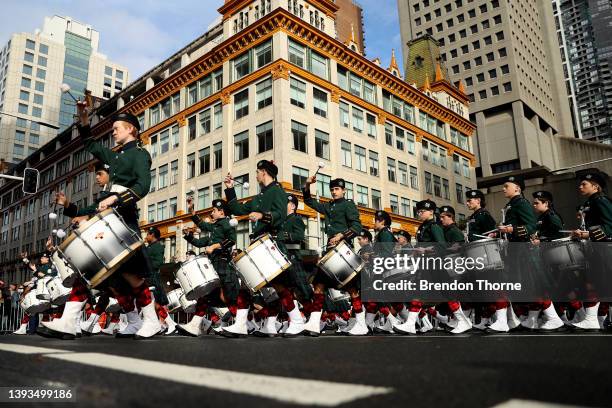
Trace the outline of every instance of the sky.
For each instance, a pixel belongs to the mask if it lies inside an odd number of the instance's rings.
[[[163,61],[206,31],[208,26],[219,16],[217,9],[223,4],[223,0],[139,0],[135,1],[115,0],[93,1],[57,0],[2,0],[0,23],[0,46],[4,45],[13,33],[22,32],[33,32],[37,28],[42,28],[44,17],[56,15],[69,16],[76,20],[90,25],[101,34],[99,52],[106,55],[112,61],[127,67],[133,80]],[[371,59],[380,57],[384,67],[388,66],[391,54],[391,48],[395,48],[401,66],[401,45],[396,0],[357,0],[364,10],[365,37],[367,57]]]

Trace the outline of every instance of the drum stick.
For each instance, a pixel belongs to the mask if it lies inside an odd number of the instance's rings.
[[[320,170],[325,167],[325,164],[323,162],[319,162],[318,165],[318,167],[316,171],[313,176],[314,177],[316,177],[319,173]]]
[[[476,234],[472,234],[473,236],[483,238],[490,238],[489,236],[485,235]]]
[[[493,233],[495,233],[500,232],[496,229],[489,231],[483,233],[483,235],[487,235]],[[476,235],[475,233],[474,235]]]
[[[573,230],[561,230],[558,232],[562,233],[566,233],[570,234],[573,233]]]

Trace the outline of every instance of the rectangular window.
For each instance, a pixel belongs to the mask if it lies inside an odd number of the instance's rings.
[[[34,60],[34,54],[31,53],[26,51],[24,55],[24,60],[27,62],[33,62]]]
[[[247,52],[233,60],[233,76],[234,82],[249,74],[251,69],[250,65],[249,56],[249,52]]]
[[[234,161],[244,160],[242,159],[248,158],[249,154],[249,148],[248,131],[244,131],[234,136]]]
[[[428,172],[425,172],[425,190],[427,194],[432,194],[432,174]]]
[[[469,161],[466,159],[462,159],[462,163],[463,175],[465,178],[470,178]]]
[[[398,180],[400,184],[405,185],[407,186],[409,182],[408,169],[408,168],[407,164],[400,161],[398,161]]]
[[[214,106],[214,115],[215,129],[221,128],[223,125],[223,117],[222,104],[218,104]]]
[[[20,93],[20,97],[19,99],[23,101],[28,102],[29,100],[30,93],[26,91],[21,90]]]
[[[174,160],[171,164],[170,173],[170,185],[174,185],[178,183],[178,160]]]
[[[328,70],[328,59],[325,57],[313,51],[310,51],[310,71],[317,76],[326,79],[329,77]]]
[[[386,123],[385,126],[385,143],[390,146],[392,146],[394,145],[393,140],[393,125],[389,123]]]
[[[307,126],[296,121],[292,121],[293,148],[294,149],[302,152],[307,153]]]
[[[349,86],[350,84],[349,92],[354,95],[361,97],[362,89],[362,80],[360,77],[350,73],[350,77]]]
[[[249,114],[249,103],[248,88],[234,95],[235,120],[237,120]]]
[[[40,118],[42,117],[42,109],[38,107],[33,107],[32,110],[32,116]]]
[[[260,45],[255,48],[255,60],[257,69],[261,68],[266,65],[272,61],[272,44],[270,40],[265,43]]]
[[[293,41],[289,40],[289,47],[288,45],[289,53],[289,62],[302,68],[306,68],[305,64],[306,56],[306,48],[302,45]]]
[[[339,112],[340,126],[348,128],[349,126],[349,106],[346,102],[340,101],[339,106]]]
[[[28,114],[28,105],[22,104],[20,104],[22,103],[18,104],[18,112],[21,114]]]
[[[329,137],[330,135],[317,129],[315,129],[315,148],[316,156],[324,159],[329,160],[330,158]]]
[[[456,184],[456,198],[458,203],[463,203],[463,195],[464,195],[463,191],[463,187],[461,184],[457,183]]]
[[[410,207],[410,200],[406,198],[402,197],[400,203],[400,214],[403,216],[409,217],[411,216]]]
[[[327,93],[316,88],[313,88],[313,96],[314,104],[313,102],[314,113],[322,117],[327,117]]]
[[[207,110],[202,111],[197,115],[199,115],[200,129],[200,136],[205,135],[211,132],[211,113],[210,109],[205,109]]]
[[[364,128],[364,114],[362,110],[357,109],[354,107],[352,108],[353,130],[359,133],[362,133]]]
[[[167,129],[160,134],[160,150],[161,154],[163,154],[169,151],[169,130]]]
[[[175,197],[173,197],[169,199],[169,217],[171,218],[175,216],[176,216],[178,208],[177,205],[177,198]]]
[[[395,128],[396,144],[396,148],[403,151],[404,149],[404,130],[398,127]]]
[[[206,148],[199,150],[198,156],[199,158],[199,175],[204,174],[209,172],[210,170],[211,164],[211,160],[210,147],[206,147]]]
[[[408,151],[409,153],[414,155],[415,153],[415,137],[413,133],[407,132],[406,135],[407,135],[407,139]]]
[[[439,155],[438,162],[440,166],[441,167],[445,169],[447,168],[447,150],[443,148],[440,148],[439,151]]]
[[[331,192],[330,194],[329,186],[331,179],[331,177],[327,175],[319,173],[318,177],[317,178],[317,194],[323,197],[331,197]]]
[[[167,187],[168,183],[168,166],[167,164],[162,166],[159,169],[159,189],[161,189]]]
[[[434,191],[434,195],[438,197],[440,197],[442,196],[441,187],[441,179],[439,176],[435,175],[433,177]]]
[[[370,150],[369,153],[369,161],[370,175],[374,176],[378,176],[379,172],[379,170],[378,153],[374,152]]]
[[[372,83],[371,83],[366,80],[364,80],[364,95],[363,95],[365,100],[374,104],[376,104],[376,86]]]
[[[381,210],[382,208],[381,192],[379,190],[373,189],[372,190],[372,208],[376,210]]]
[[[273,149],[273,132],[272,121],[267,122],[261,125],[257,126],[256,131],[258,142],[258,153],[262,153],[269,150]]]
[[[272,104],[272,82],[271,77],[261,82],[256,85],[256,93],[257,103],[258,109],[261,109]]]
[[[222,155],[222,142],[219,142],[213,145],[214,163],[214,170],[222,168],[223,164]]]
[[[349,182],[346,182],[345,184],[345,188],[346,192],[345,197],[347,199],[354,200],[354,190],[353,183]]]
[[[376,138],[377,134],[376,129],[376,120],[375,116],[368,113],[366,113],[367,131],[369,136],[373,138]]]
[[[167,215],[167,201],[164,201],[157,203],[157,215],[158,221],[164,220],[168,218]]]
[[[290,103],[301,108],[305,108],[306,90],[306,85],[305,83],[294,78],[290,78]]]
[[[344,140],[341,140],[342,165],[348,167],[352,167],[352,150],[351,143]]]
[[[195,153],[192,153],[187,156],[187,177],[185,178],[189,179],[195,177],[196,173]]]
[[[197,84],[194,84],[187,88],[188,98],[188,106],[195,104],[198,100],[197,94],[198,92]]]
[[[368,188],[364,186],[358,185],[357,186],[357,204],[363,206],[367,207],[369,202],[368,195]]]
[[[148,221],[151,223],[156,221],[155,216],[155,204],[152,204],[148,206],[148,210],[147,217]]]
[[[31,80],[27,78],[23,77],[22,76],[21,85],[22,87],[29,88],[31,87]]]
[[[197,209],[199,210],[207,208],[211,206],[210,190],[209,186],[204,188],[198,190],[198,196]]]
[[[36,77],[43,80],[46,78],[46,71],[42,69],[38,68]]]
[[[450,195],[449,182],[448,180],[443,178],[442,180],[443,198],[449,200],[450,200]]]
[[[356,167],[357,171],[367,172],[366,153],[366,149],[360,146],[356,145],[355,145]]]
[[[391,182],[396,182],[396,162],[395,160],[388,157],[387,159],[388,179]]]
[[[22,72],[26,75],[32,75],[32,66],[25,64],[24,63],[22,70]]]
[[[148,191],[152,192],[156,190],[157,186],[157,169],[151,169],[150,172],[151,183],[150,184],[150,190]]]
[[[199,98],[200,100],[204,99],[208,97],[212,94],[212,79],[210,75],[205,78],[199,81]]]
[[[42,105],[43,103],[43,95],[38,94],[34,94],[33,103],[35,104]]]
[[[340,66],[338,65],[337,67],[338,85],[341,89],[348,90],[348,71]]]
[[[398,196],[393,194],[390,194],[390,204],[391,212],[396,214],[399,213],[399,209]]]
[[[180,139],[179,134],[179,126],[174,126],[171,128],[172,138],[172,147],[174,148],[179,146]]]
[[[309,170],[294,166],[292,168],[292,177],[293,189],[298,191],[302,189],[305,183],[307,178],[309,177],[308,171]]]
[[[197,134],[196,117],[195,115],[189,118],[188,119],[188,129],[189,141],[196,139]]]

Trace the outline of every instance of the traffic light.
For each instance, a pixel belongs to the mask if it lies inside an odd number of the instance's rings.
[[[38,191],[39,177],[39,170],[32,168],[27,168],[24,170],[23,181],[23,192],[26,194],[34,194]]]

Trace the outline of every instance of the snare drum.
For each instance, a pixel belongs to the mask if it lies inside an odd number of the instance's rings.
[[[53,278],[49,276],[46,276],[42,278],[38,278],[35,290],[37,299],[49,301],[51,298],[51,296],[47,287],[47,283]]]
[[[59,247],[60,254],[72,267],[78,273],[89,282],[91,287],[95,287],[115,272],[122,264],[135,255],[143,244],[139,234],[127,226],[121,217],[114,209],[108,209],[97,214],[89,220],[79,225]]]
[[[62,278],[58,276],[51,278],[46,282],[47,289],[50,295],[50,300],[52,305],[63,305],[67,300],[71,292],[71,288],[65,287],[62,282]]]
[[[176,273],[176,276],[185,295],[188,300],[196,300],[200,297],[206,296],[216,289],[220,287],[220,280],[218,275],[207,256],[201,255],[183,263]]]
[[[336,286],[338,289],[343,287],[361,271],[366,263],[354,252],[345,241],[343,241],[333,248],[319,261],[318,266],[323,272],[327,274],[329,278],[336,282]]]
[[[71,267],[60,255],[58,251],[53,253],[52,262],[58,272],[64,286],[67,287],[72,287],[77,275]]]
[[[167,293],[168,302],[169,302],[167,306],[170,313],[174,313],[175,312],[179,309],[181,308],[181,304],[180,299],[183,294],[183,290],[181,288],[177,288]]]
[[[479,271],[485,272],[498,271],[504,269],[503,253],[506,245],[506,241],[500,239],[488,238],[465,244],[464,249],[465,257],[473,259],[481,258],[485,267]]]
[[[331,301],[335,303],[344,302],[349,302],[351,299],[350,295],[347,292],[338,290],[333,288],[328,288],[327,293],[327,295],[330,300]]]
[[[179,301],[184,312],[187,313],[192,313],[195,311],[197,302],[196,300],[189,300],[184,293],[180,296],[180,297]]]
[[[244,285],[249,288],[252,292],[256,292],[272,281],[276,277],[291,266],[290,262],[278,248],[276,244],[268,234],[261,237],[256,239],[247,249],[235,257],[233,261]]]
[[[47,300],[43,300],[36,298],[36,290],[32,290],[28,292],[20,302],[21,307],[27,314],[32,315],[43,312],[51,307],[51,303]]]
[[[573,241],[570,236],[550,242],[545,242],[541,243],[542,247],[542,257],[544,261],[552,270],[560,272],[570,272],[584,270],[587,264],[587,260],[583,250],[583,244],[579,241]]]

